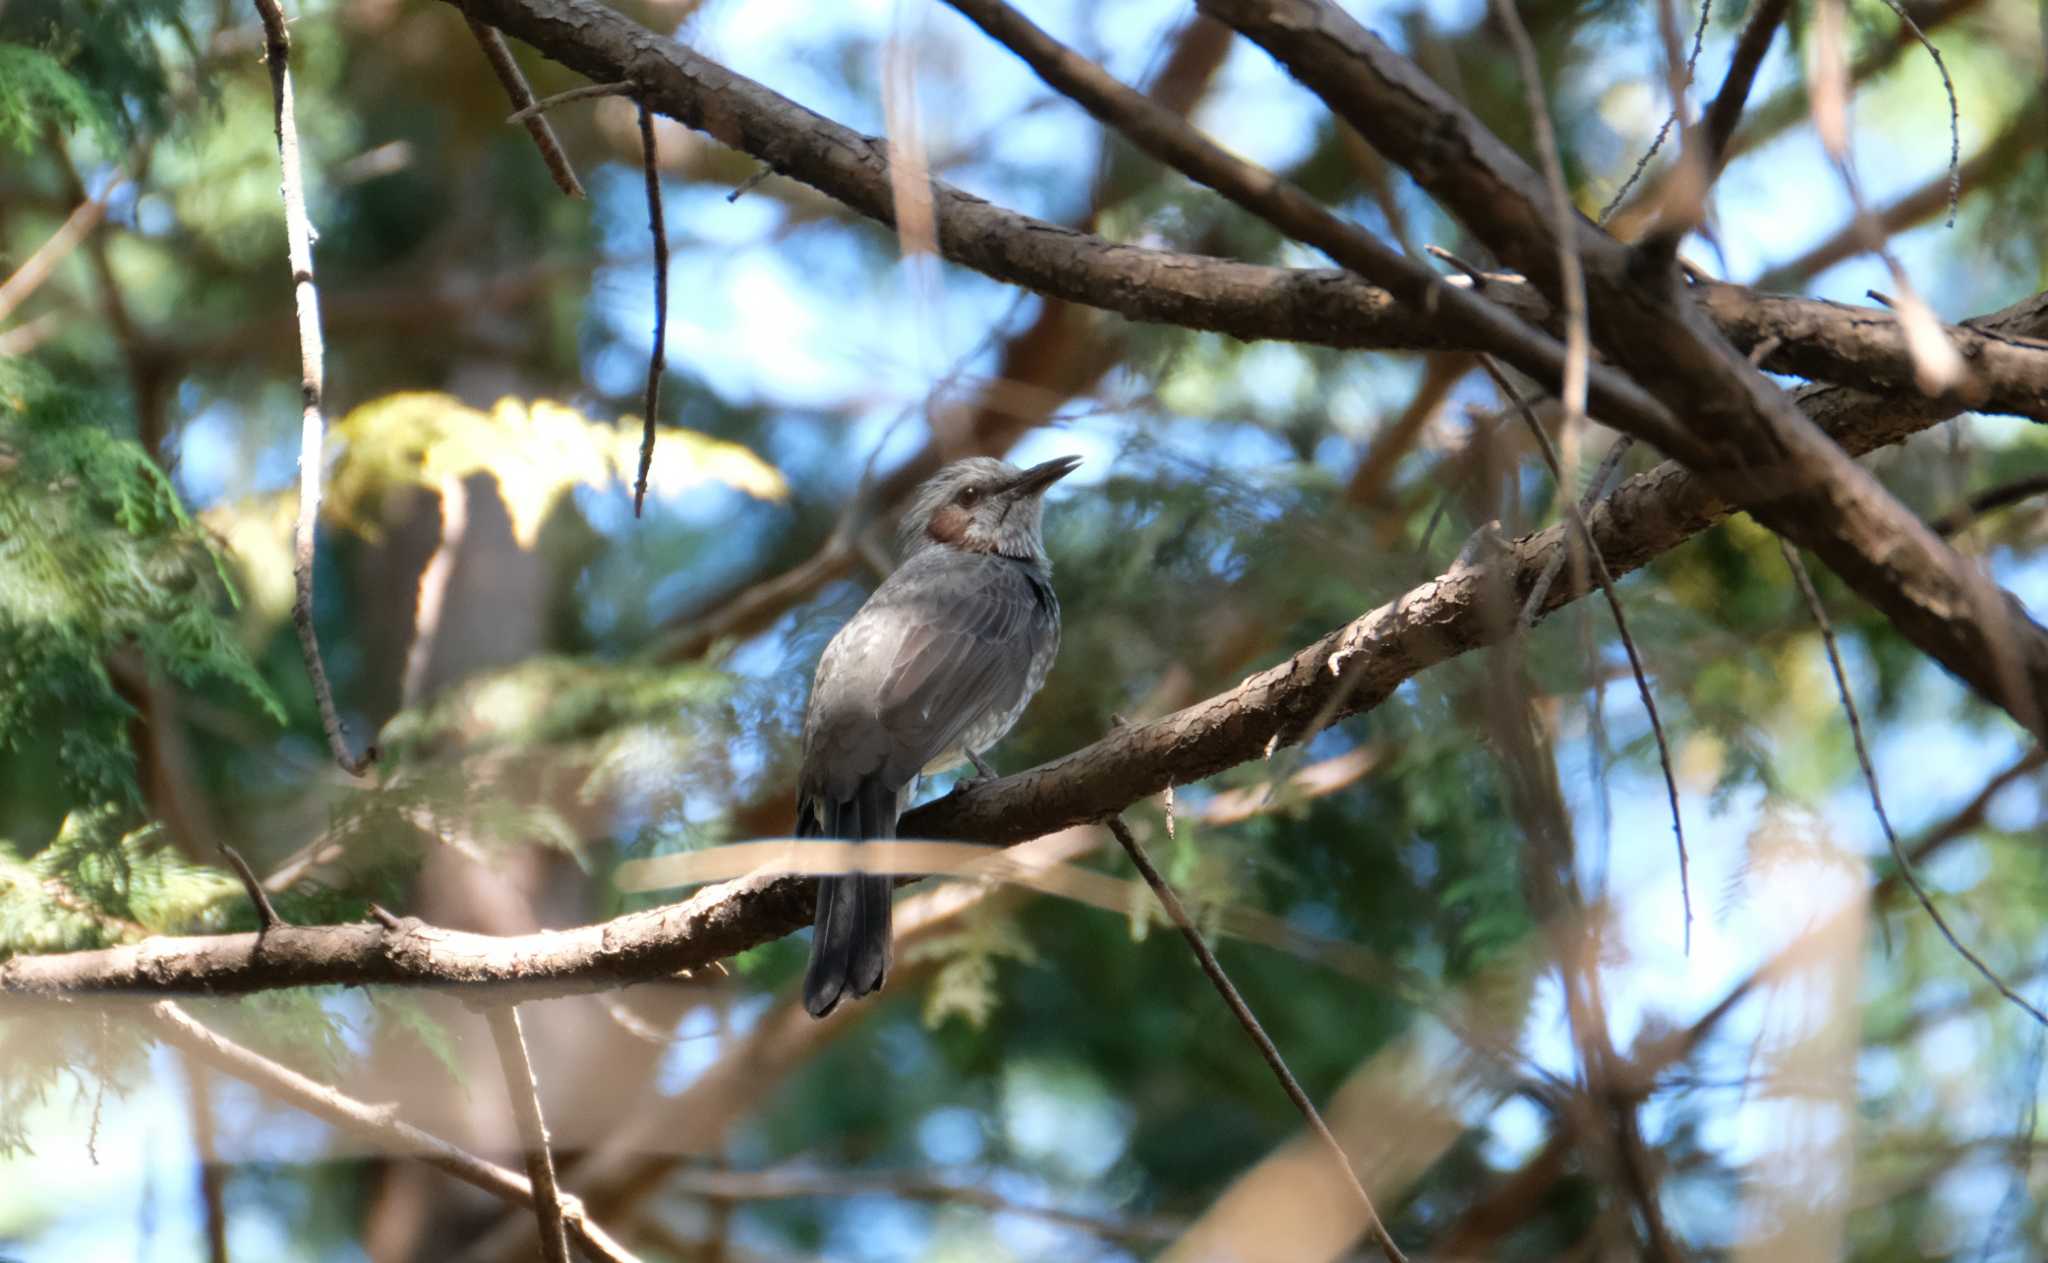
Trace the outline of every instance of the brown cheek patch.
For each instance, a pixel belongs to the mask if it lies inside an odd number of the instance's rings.
[[[934,513],[927,527],[927,533],[933,539],[944,544],[959,546],[965,534],[968,523],[967,515],[956,505],[947,504]]]
[[[940,543],[963,551],[993,552],[993,546],[986,541],[967,537],[971,520],[969,513],[957,505],[947,504],[934,513],[927,527],[927,536]]]

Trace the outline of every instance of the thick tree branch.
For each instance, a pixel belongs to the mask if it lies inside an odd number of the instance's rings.
[[[1466,288],[1447,286],[1440,275],[1341,220],[1299,188],[1231,154],[1194,131],[1184,120],[1113,78],[1100,67],[1057,42],[1002,0],[949,0],[951,4],[1026,62],[1042,79],[1149,153],[1371,281],[1385,286],[1422,322],[1445,325],[1477,348],[1497,354],[1557,391],[1569,375],[1566,349]],[[1660,430],[1675,424],[1632,383],[1608,370],[1592,378],[1593,401],[1601,411],[1633,413],[1644,427]]]
[[[519,998],[593,991],[672,976],[794,931],[812,920],[813,881],[762,877],[710,887],[677,904],[574,930],[501,938],[400,922],[397,930],[371,924],[318,927],[277,926],[259,939],[255,934],[153,939],[111,949],[0,961],[0,995],[225,994],[325,983],[495,989]],[[1510,628],[1488,613],[1493,580],[1487,567],[1458,567],[1428,581],[1235,687],[1152,723],[1127,727],[1059,760],[930,803],[906,816],[902,835],[1008,844],[1099,818],[1173,785],[1190,783],[1312,736],[1311,726],[1372,709],[1409,678],[1456,655],[1494,642]],[[1712,525],[1733,510],[1697,476],[1670,461],[1629,479],[1586,514],[1588,529],[1613,574],[1625,575]],[[1834,387],[1810,387],[1800,402],[1846,450],[1858,454],[1892,444],[1954,414],[1931,400],[1904,405],[1888,397]],[[1496,564],[1510,567],[1508,588],[1521,601],[1566,547],[1566,527],[1560,523],[1511,544]],[[2048,295],[1972,322],[1991,334],[2035,335],[2048,330]],[[1537,607],[1546,614],[1585,594],[1567,578],[1556,582]]]
[[[1945,544],[1809,421],[1786,396],[1718,335],[1668,260],[1644,256],[1582,220],[1574,226],[1598,347],[1684,422],[1687,433],[1675,442],[1638,415],[1609,410],[1602,420],[1661,445],[1778,533],[1811,549],[1911,642],[2038,737],[2048,733],[2048,633],[2010,596]],[[1333,5],[1313,0],[1202,0],[1203,7],[1256,41],[1438,199],[1502,258],[1531,277],[1548,296],[1561,292],[1556,243],[1540,176],[1422,72]]]
[[[934,179],[931,200],[940,251],[948,260],[1046,295],[1120,314],[1130,319],[1227,334],[1245,340],[1275,339],[1352,349],[1469,350],[1473,346],[1442,323],[1404,308],[1388,291],[1341,270],[1260,266],[1191,253],[1141,248],[1016,213]],[[634,82],[651,107],[760,160],[887,227],[895,223],[885,142],[858,134],[645,28],[613,8],[584,0],[446,0],[600,83]],[[1511,283],[1488,283],[1485,296],[1532,323],[1550,325],[1549,307],[1532,288]],[[1816,376],[1860,384],[1866,365],[1835,364]],[[1814,303],[1809,318],[1833,327],[1841,310]],[[1884,380],[1911,380],[1911,362],[1901,356]]]

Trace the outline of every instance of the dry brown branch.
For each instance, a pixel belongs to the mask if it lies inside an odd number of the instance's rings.
[[[1008,211],[935,180],[932,205],[941,250],[949,260],[1043,294],[1138,319],[1252,339],[1278,339],[1345,348],[1429,350],[1484,349],[1452,336],[1443,321],[1418,318],[1386,291],[1339,270],[1278,268],[1114,243],[1097,236]],[[877,144],[677,44],[657,37],[618,11],[590,0],[464,0],[467,10],[601,83],[583,94],[643,92],[652,107],[755,157],[883,225],[894,225],[887,159]],[[1792,370],[1817,379],[1864,383],[1911,383],[1911,366],[1901,347],[1872,342],[1854,367],[1838,362],[1826,371]],[[1981,409],[2048,412],[2037,370],[2016,379],[1987,378]],[[1489,283],[1486,298],[1539,325],[1550,322],[1549,308],[1531,286]],[[1833,331],[1837,349],[1843,336],[1841,309],[1815,303],[1793,338]],[[1889,370],[1873,378],[1868,360],[1890,356]]]
[[[1647,415],[1595,403],[1604,421],[1668,450],[1773,529],[1812,549],[1908,640],[2031,733],[2048,735],[2048,635],[2012,597],[1971,567],[1813,425],[1776,386],[1744,362],[1702,318],[1680,274],[1580,222],[1574,232],[1586,274],[1595,343],[1654,396],[1684,432],[1676,437]],[[1549,294],[1560,292],[1556,247],[1541,178],[1444,91],[1340,9],[1314,0],[1203,0],[1204,7],[1255,40],[1471,227],[1493,250]]]
[[[2016,114],[2001,132],[1959,167],[1933,177],[1870,214],[1879,232],[1888,236],[1925,222],[1942,210],[1951,196],[1960,197],[2007,173],[2024,154],[2041,144],[2043,111],[2038,98]],[[1813,277],[1863,250],[1864,230],[1860,223],[1849,223],[1787,262],[1772,266],[1753,282],[1753,289],[1764,291],[1791,291],[1801,288]]]
[[[154,941],[97,952],[18,957],[0,964],[0,994],[242,991],[334,983],[500,988],[540,993],[595,990],[697,967],[799,928],[812,917],[810,882],[759,880],[704,891],[677,905],[581,929],[526,939],[465,935],[409,923],[398,933],[373,925],[277,928],[268,935],[259,959],[254,934]],[[1506,634],[1484,611],[1489,568],[1459,564],[1232,688],[1151,723],[1124,728],[1066,757],[931,803],[905,817],[903,835],[1011,843],[1095,819],[1177,784],[1187,784],[1314,735],[1309,725],[1341,689],[1347,700],[1327,721],[1371,709],[1419,672]],[[1600,553],[1614,575],[1626,574],[1720,520],[1732,507],[1673,461],[1628,479],[1585,517]],[[1924,400],[1908,405],[1882,395],[1818,386],[1802,395],[1803,404],[1850,454],[1893,443],[1949,415],[1951,405]],[[1506,567],[1509,590],[1523,596],[1564,551],[1568,524],[1561,523],[1512,543],[1494,564]],[[2048,296],[1985,317],[1979,327],[1999,336],[2048,328]],[[1554,584],[1540,610],[1546,614],[1584,594],[1568,582]]]
[[[637,89],[632,82],[621,81],[590,84],[567,90],[527,103],[506,118],[509,124],[523,124],[561,105],[605,97],[636,94]]]
[[[527,1178],[476,1156],[414,1126],[389,1116],[385,1110],[348,1096],[266,1058],[217,1034],[172,1002],[163,1000],[146,1009],[145,1027],[152,1036],[221,1071],[391,1152],[410,1155],[490,1194],[522,1206],[533,1205],[533,1190]],[[564,1197],[564,1221],[580,1252],[603,1263],[633,1263],[634,1257],[585,1215],[580,1201]]]
[[[1737,158],[1750,154],[1809,117],[1808,86],[1803,75],[1736,119],[1730,118],[1727,125],[1740,128],[1715,143],[1716,171]],[[1639,237],[1668,194],[1674,170],[1666,168],[1655,177],[1605,225],[1621,239],[1630,241]],[[1850,66],[1851,85],[1860,85],[1887,73],[1915,40],[1902,25],[1893,35],[1870,48]],[[1924,9],[1920,22],[1922,31],[1931,31],[1972,14],[1982,7],[1984,0],[1939,0]],[[1751,31],[1761,40],[1764,33],[1751,23],[1738,41],[1738,58]],[[1752,54],[1760,60],[1769,45],[1766,39]]]
[[[1550,469],[1571,526],[1584,545],[1625,652],[1654,737],[1666,789],[1676,841],[1684,926],[1684,944],[1689,955],[1693,922],[1688,851],[1671,752],[1639,648],[1631,634],[1613,578],[1588,527],[1583,510],[1572,500],[1568,478],[1555,450],[1532,409],[1490,357],[1480,357],[1482,365],[1524,421]],[[1524,606],[1524,618],[1535,605],[1539,595],[1533,591]],[[1604,479],[1596,474],[1595,486]]]
[[[1286,1094],[1340,1168],[1366,1213],[1369,1233],[1390,1263],[1405,1263],[1406,1257],[1392,1238],[1345,1151],[1289,1068],[1286,1062],[1212,952],[1171,886],[1165,881],[1120,815],[1109,815],[1104,822],[1134,864],[1195,955],[1200,966],[1254,1044]]]
[[[669,250],[664,221],[655,132],[651,113],[644,99],[637,103],[637,121],[642,147],[643,171],[653,253],[654,321],[644,400],[643,435],[634,490],[634,507],[636,518],[642,511],[655,445],[661,378],[665,368],[667,325]]]
[[[372,745],[360,757],[351,752],[320,653],[313,613],[315,542],[325,456],[324,353],[314,268],[289,65],[289,37],[279,0],[254,0],[265,31],[267,61],[273,89],[275,126],[282,174],[282,190],[301,355],[303,405],[300,452],[299,506],[294,536],[295,591],[292,614],[329,748],[337,764],[350,775],[360,776],[376,756]]]
[[[2048,1027],[2048,1015],[2021,996],[1969,946],[1961,941],[1918,878],[1889,818],[1863,731],[1861,716],[1844,669],[1831,620],[1804,564],[1790,544],[1780,540],[1780,550],[1808,608],[1820,630],[1831,673],[1849,725],[1854,750],[1876,816],[1896,866],[1896,875],[1903,881],[1948,944],[2003,997],[2038,1022]]]
[[[1159,1217],[1115,1217],[1070,1211],[1017,1200],[981,1186],[939,1180],[915,1174],[862,1174],[784,1167],[757,1171],[685,1169],[668,1176],[668,1188],[686,1195],[721,1201],[748,1201],[811,1198],[883,1197],[976,1207],[997,1214],[1022,1216],[1087,1232],[1106,1239],[1139,1242],[1174,1241],[1184,1230],[1184,1224]]]
[[[498,1054],[512,1108],[520,1132],[543,1258],[549,1263],[568,1263],[568,1248],[561,1194],[556,1181],[553,1155],[539,1099],[538,1088],[515,1004],[489,1006],[485,1013]]]
[[[114,178],[96,195],[79,200],[56,231],[31,253],[0,285],[0,321],[4,321],[44,283],[62,260],[90,234],[103,218],[109,198],[125,184],[125,179]]]
[[[1438,274],[1340,219],[1301,189],[1237,157],[1195,132],[1188,124],[1047,35],[1001,0],[948,0],[955,7],[1026,62],[1047,83],[1123,134],[1140,148],[1292,236],[1319,249],[1355,273],[1387,289],[1418,322],[1443,325],[1477,349],[1492,352],[1552,389],[1569,389],[1573,366],[1569,350],[1467,288],[1446,284]],[[1602,368],[1590,373],[1589,389],[1602,415],[1625,413],[1647,430],[1660,433],[1673,425],[1669,416],[1630,381]]]
[[[536,103],[535,95],[501,36],[493,29],[465,15],[465,21],[516,110],[522,113]],[[520,119],[533,140],[553,180],[565,195],[575,198],[587,196],[544,114],[537,111]]]
[[[1994,512],[2020,504],[2034,497],[2048,493],[2048,474],[2038,474],[2019,478],[1972,494],[1963,507],[1932,519],[1929,526],[1944,536],[1956,534],[1979,518]]]

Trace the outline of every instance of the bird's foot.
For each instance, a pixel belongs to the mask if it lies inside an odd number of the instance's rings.
[[[966,756],[976,770],[973,775],[961,777],[953,786],[949,795],[968,792],[1001,778],[1000,774],[977,752],[968,749]]]

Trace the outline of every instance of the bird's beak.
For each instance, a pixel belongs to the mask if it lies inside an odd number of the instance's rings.
[[[1024,471],[1008,490],[1011,494],[1034,495],[1042,492],[1055,482],[1069,474],[1082,463],[1081,458],[1074,456],[1063,456],[1034,466]]]

